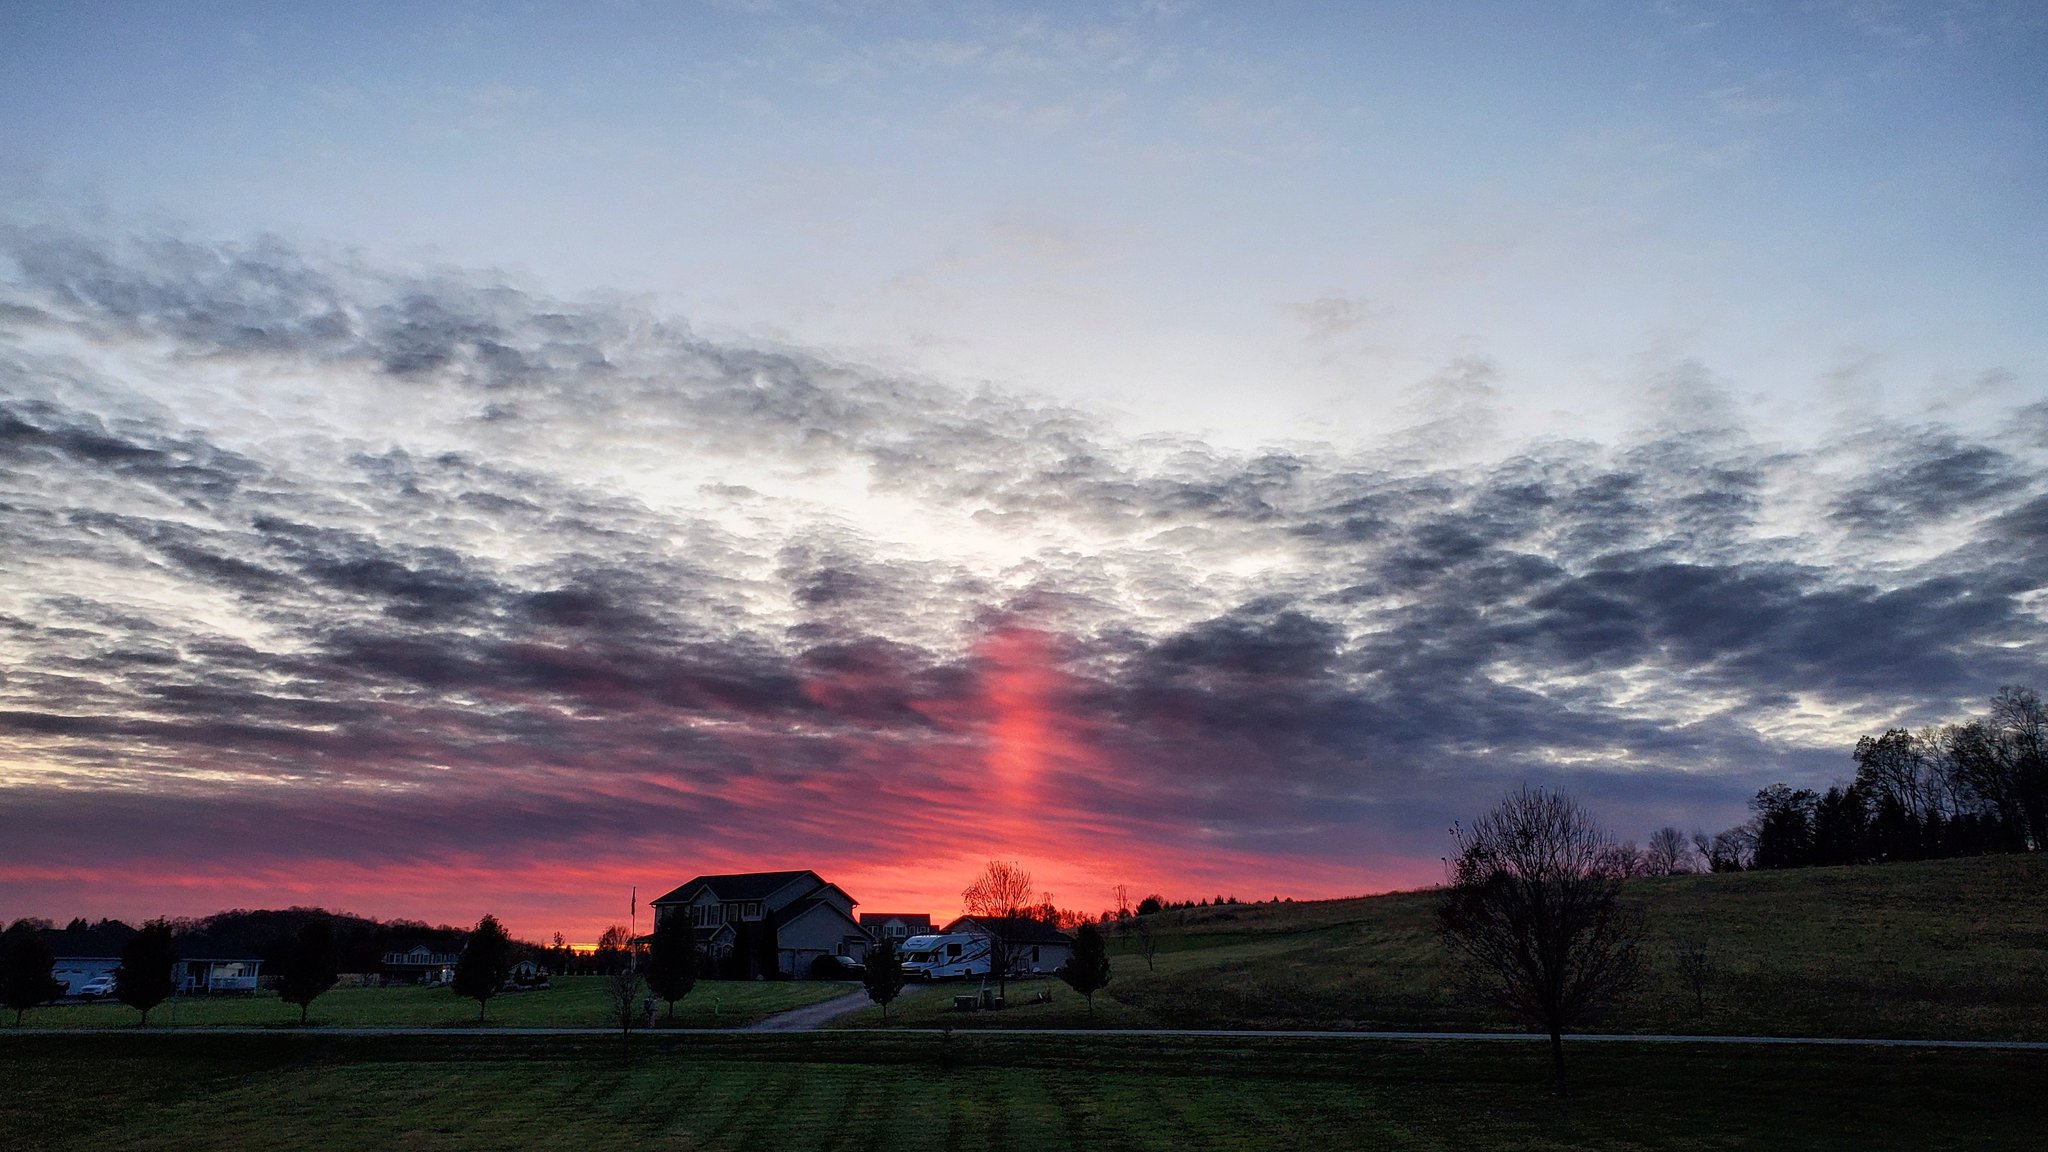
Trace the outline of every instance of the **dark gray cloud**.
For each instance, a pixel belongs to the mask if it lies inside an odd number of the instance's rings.
[[[13,275],[0,286],[0,753],[9,825],[34,829],[0,861],[199,852],[232,831],[238,852],[309,857],[394,854],[407,841],[481,853],[709,828],[732,850],[803,840],[854,855],[889,837],[907,849],[984,820],[998,744],[1030,732],[1033,804],[1127,842],[1175,836],[1250,853],[1436,855],[1441,824],[1524,778],[1579,787],[1629,821],[1720,822],[1761,782],[1838,772],[1857,731],[1939,717],[2009,681],[2042,682],[2042,590],[2048,586],[2048,446],[2024,417],[1997,439],[1948,428],[1879,428],[1808,450],[1755,443],[1694,401],[1685,427],[1620,445],[1536,442],[1485,464],[1432,465],[1423,442],[1234,454],[1195,442],[1133,441],[1059,406],[872,374],[800,351],[725,346],[626,307],[566,303],[454,272],[408,276],[259,243],[121,242],[17,228],[0,234]],[[126,830],[147,804],[174,817],[139,839]],[[1452,373],[1473,404],[1485,372]]]

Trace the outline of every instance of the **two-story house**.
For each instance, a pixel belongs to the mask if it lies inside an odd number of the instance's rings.
[[[854,898],[810,870],[699,876],[651,902],[657,929],[671,917],[681,916],[693,928],[699,950],[715,958],[732,951],[740,924],[759,925],[772,915],[779,969],[792,976],[807,977],[816,958],[823,955],[864,956],[869,939],[854,916]]]

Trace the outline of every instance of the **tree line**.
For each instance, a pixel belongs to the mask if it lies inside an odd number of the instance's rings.
[[[1752,820],[1710,838],[1694,836],[1711,870],[1772,869],[1930,859],[2040,850],[2048,843],[2048,708],[2034,690],[2010,685],[1993,697],[1986,715],[1912,731],[1898,728],[1860,739],[1853,752],[1855,775],[1822,791],[1777,783],[1759,791],[1751,802]]]

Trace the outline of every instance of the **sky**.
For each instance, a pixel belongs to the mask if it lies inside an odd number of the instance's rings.
[[[1059,904],[1093,911],[1132,894],[1332,897],[1436,882],[1451,827],[1524,783],[1566,789],[1622,835],[1732,825],[1757,787],[1844,778],[1857,736],[1970,715],[2002,684],[2042,686],[2048,586],[2048,12],[2033,3],[1087,4],[119,5],[25,2],[0,8],[0,818],[0,918],[180,915],[297,904],[585,938],[699,872],[813,867],[875,911],[949,912],[985,860],[1021,861]]]

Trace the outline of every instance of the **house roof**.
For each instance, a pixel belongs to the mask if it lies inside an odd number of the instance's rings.
[[[1051,944],[1068,945],[1072,943],[1069,937],[1054,927],[1041,921],[1025,917],[985,918],[962,916],[945,926],[944,931],[949,933],[959,931],[962,925],[970,925],[988,930],[1011,944]]]
[[[845,922],[858,928],[857,924],[841,910],[837,904],[820,898],[813,897],[796,901],[775,914],[777,926],[792,924],[803,916],[820,907],[825,908]]]
[[[707,887],[723,901],[761,901],[801,877],[808,876],[825,883],[811,870],[783,871],[711,875],[696,877],[663,896],[651,901],[651,905],[685,903],[694,898],[698,889]]]
[[[879,926],[892,920],[929,925],[932,923],[929,913],[860,913],[857,921],[862,927]]]

